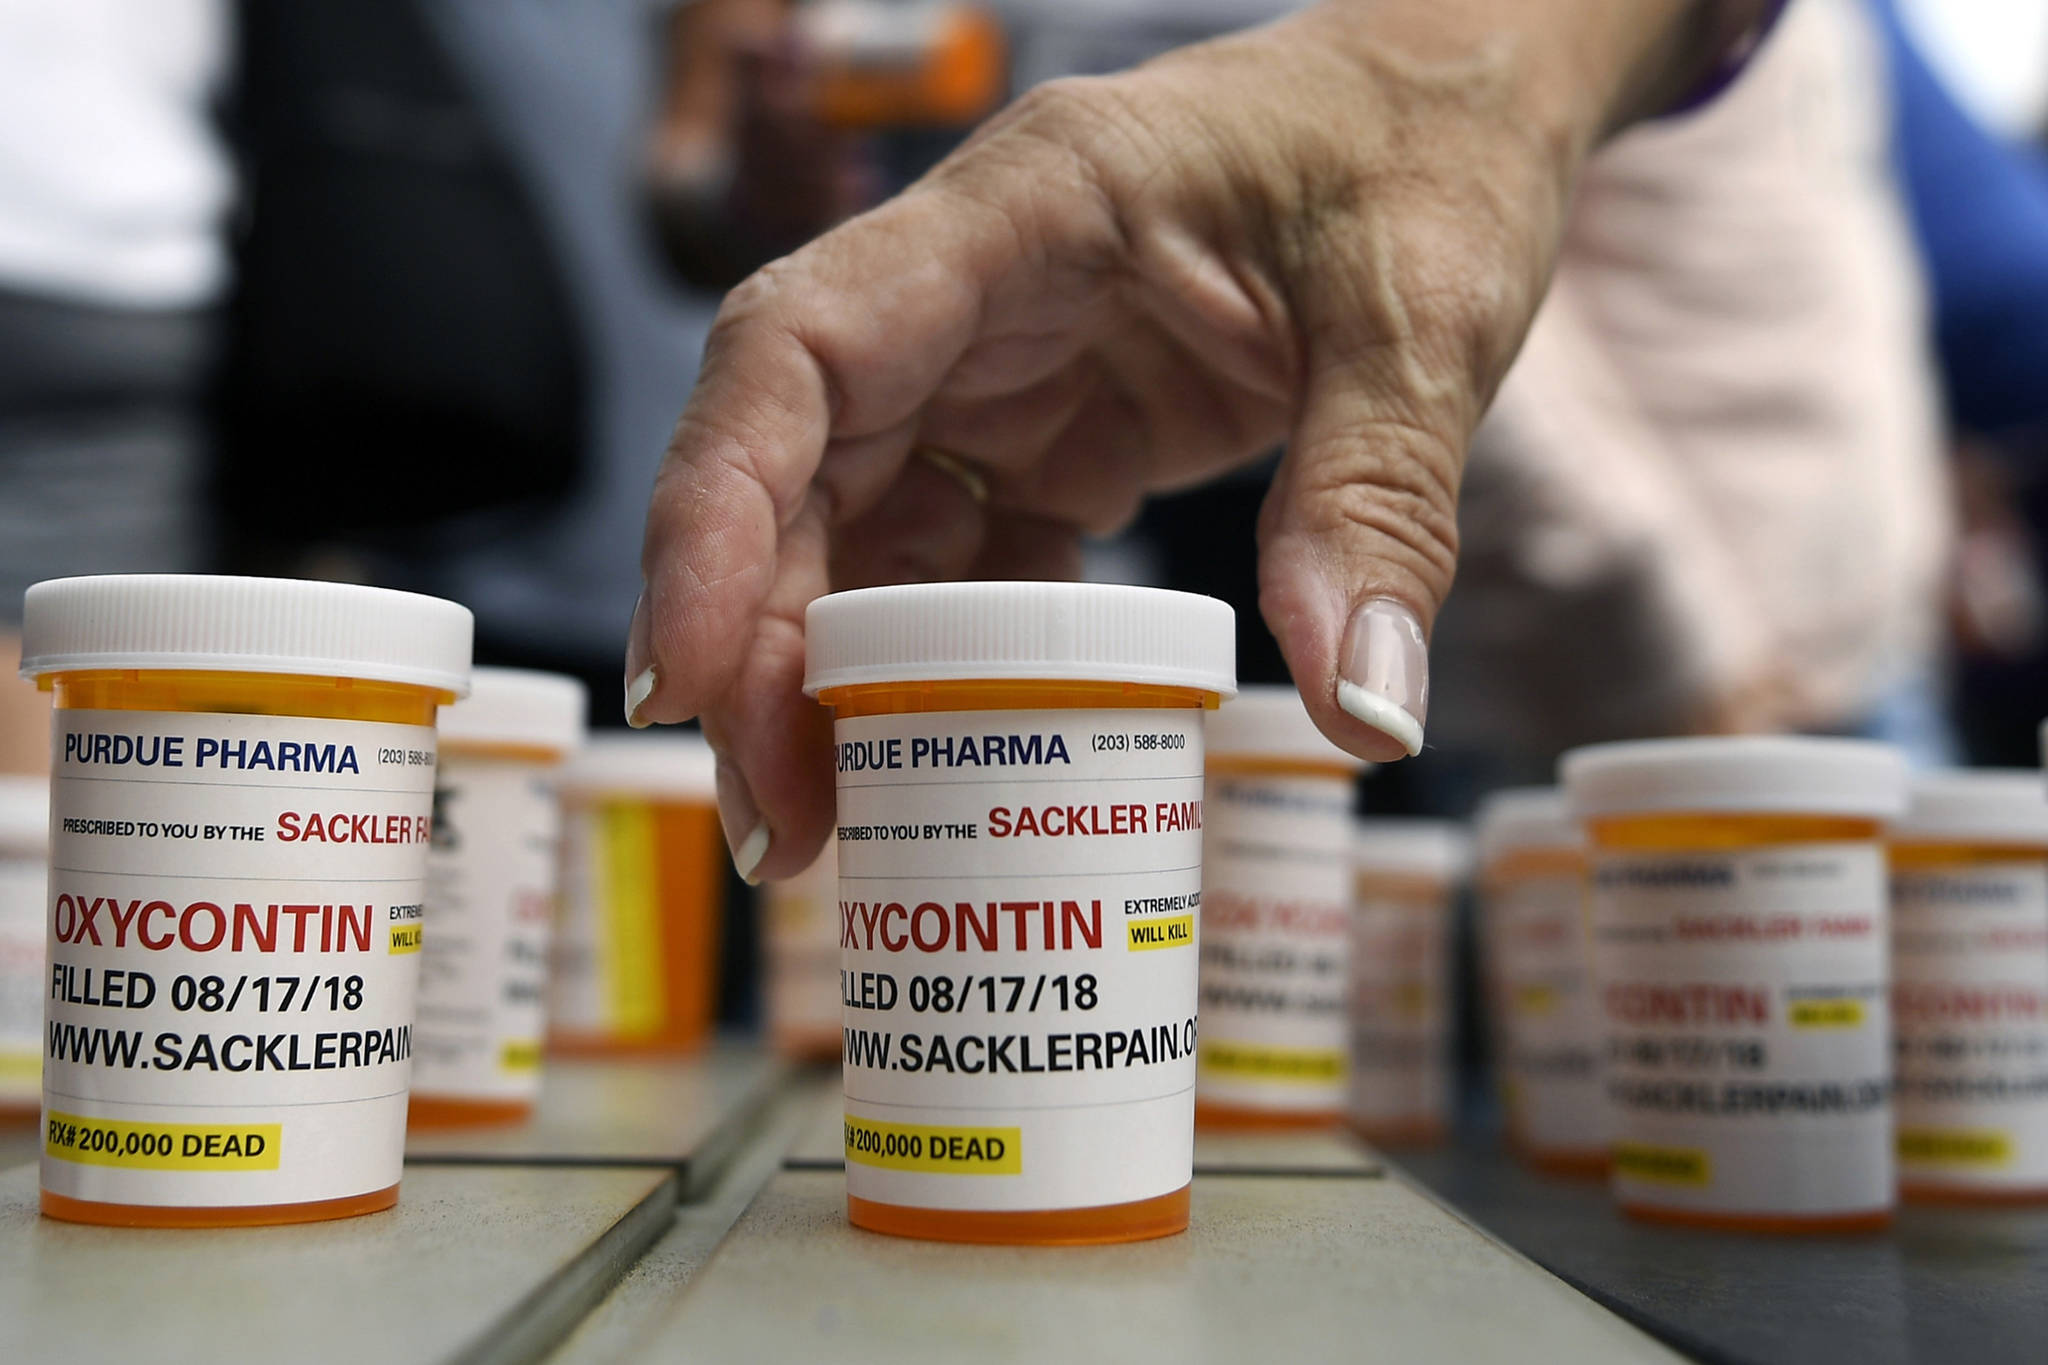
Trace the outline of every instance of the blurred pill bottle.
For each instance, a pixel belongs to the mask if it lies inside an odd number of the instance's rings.
[[[1452,1112],[1452,992],[1450,946],[1457,894],[1471,866],[1471,842],[1463,825],[1429,819],[1371,818],[1355,822],[1352,839],[1354,877],[1349,958],[1349,1090],[1345,1113],[1352,1128],[1368,1140],[1390,1146],[1425,1146],[1444,1140]]]
[[[49,782],[43,777],[0,776],[0,1122],[37,1116],[41,1099],[43,996],[46,989],[45,922],[49,821]]]
[[[1000,104],[1007,87],[1007,46],[1001,21],[988,8],[955,0],[809,0],[795,11],[796,31],[806,57],[816,68],[816,113],[828,125],[854,130],[966,126],[979,120]]]
[[[1592,962],[1603,1019],[1607,1092],[1615,1126],[1612,1186],[1623,1209],[1648,1219],[1765,1231],[1879,1227],[1889,1222],[1896,1197],[1892,1129],[1888,903],[1883,830],[1906,809],[1906,766],[1896,750],[1871,742],[1824,738],[1714,737],[1604,744],[1571,751],[1561,763],[1562,784],[1590,839]]]
[[[759,889],[764,941],[764,1001],[770,1045],[780,1054],[799,1061],[838,1062],[843,1047],[840,967],[841,923],[838,905],[839,880],[835,837],[829,838],[819,858],[794,878],[764,883]]]
[[[1204,713],[1234,691],[1234,614],[1226,604],[1193,594],[1102,584],[1007,582],[910,585],[832,594],[808,608],[806,690],[834,709],[845,1028],[845,1128],[849,1220],[870,1230],[942,1240],[1043,1244],[1120,1242],[1177,1233],[1187,1226],[1191,1180],[1202,871]]]
[[[1332,745],[1316,727],[1292,686],[1247,687],[1208,718],[1204,816],[1200,1042],[1197,1071],[1196,1122],[1209,1127],[1293,1127],[1341,1122],[1346,1091],[1346,995],[1352,867],[1351,832],[1354,779],[1365,765]]]
[[[560,776],[564,826],[561,893],[550,970],[548,1036],[551,1049],[575,1055],[678,1055],[698,1049],[709,1039],[716,1005],[728,857],[716,814],[715,757],[697,734],[633,732],[594,734]]]
[[[500,668],[477,668],[470,696],[441,712],[434,829],[430,852],[409,1123],[417,1127],[517,1121],[530,1113],[540,1091],[549,948],[559,889],[561,828],[557,778],[584,739],[588,692],[579,680],[557,674]]]
[[[226,1226],[339,1218],[386,1208],[398,1199],[436,764],[436,709],[468,691],[473,620],[467,608],[433,598],[347,584],[210,576],[124,575],[45,581],[26,594],[22,672],[54,695],[42,1211],[67,1220],[140,1226]]]
[[[1475,819],[1480,891],[1480,947],[1509,1142],[1519,1156],[1538,1168],[1560,1173],[1605,1174],[1608,1160],[1608,1123],[1599,1062],[1603,1031],[1592,984],[1586,914],[1587,864],[1583,833],[1557,788],[1518,788],[1494,792],[1481,803]]]
[[[1907,812],[1891,829],[1892,987],[1896,1057],[1897,1145],[1901,1191],[1911,1201],[1977,1202],[2048,1199],[2048,794],[2039,771],[1956,771],[1916,775]]]

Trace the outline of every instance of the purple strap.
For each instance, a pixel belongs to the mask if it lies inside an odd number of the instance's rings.
[[[1748,66],[1759,48],[1783,14],[1790,0],[1772,0],[1764,14],[1727,47],[1712,67],[1685,96],[1658,116],[1668,118],[1693,112],[1714,101],[1729,88]]]

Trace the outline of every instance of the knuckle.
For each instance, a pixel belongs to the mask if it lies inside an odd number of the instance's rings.
[[[1286,530],[1315,536],[1351,539],[1363,535],[1381,556],[1398,560],[1434,591],[1446,592],[1454,572],[1459,546],[1456,506],[1455,465],[1446,454],[1417,453],[1416,439],[1427,439],[1426,452],[1444,450],[1437,438],[1402,428],[1399,439],[1388,442],[1362,442],[1344,454],[1313,460],[1304,474]]]

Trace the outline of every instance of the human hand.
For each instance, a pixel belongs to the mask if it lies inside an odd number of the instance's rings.
[[[1418,750],[1427,706],[1426,632],[1453,576],[1456,492],[1466,441],[1540,300],[1576,164],[1596,137],[1690,70],[1680,0],[1333,0],[1283,23],[1177,53],[1120,77],[1060,82],[1032,91],[910,191],[754,275],[728,298],[655,489],[627,663],[627,714],[639,724],[701,717],[719,760],[720,808],[743,876],[790,876],[811,859],[832,821],[828,717],[801,694],[803,608],[822,592],[876,583],[961,577],[1071,577],[1082,537],[1119,528],[1148,493],[1194,483],[1288,440],[1260,526],[1261,605],[1318,727],[1348,751],[1379,760]]]

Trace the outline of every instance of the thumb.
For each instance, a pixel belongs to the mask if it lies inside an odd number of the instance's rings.
[[[1442,399],[1433,420],[1418,420],[1409,385],[1389,384],[1377,365],[1316,367],[1294,436],[1261,512],[1260,531],[1260,609],[1280,645],[1309,712],[1325,735],[1345,750],[1372,761],[1388,761],[1421,752],[1428,711],[1429,685],[1428,634],[1451,584],[1457,551],[1456,501],[1471,402]]]

